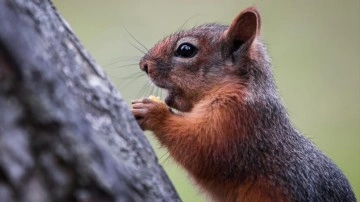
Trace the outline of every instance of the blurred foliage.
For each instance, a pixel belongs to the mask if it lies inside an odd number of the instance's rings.
[[[137,40],[148,48],[167,35],[177,31],[181,27],[189,28],[208,22],[216,22],[227,24],[243,9],[249,6],[255,6],[260,9],[262,16],[262,34],[273,60],[274,72],[280,92],[294,124],[323,151],[338,164],[347,176],[358,198],[360,198],[360,54],[360,0],[339,1],[335,0],[324,0],[314,1],[310,0],[296,1],[281,0],[277,1],[238,1],[232,0],[217,1],[213,0],[183,1],[156,0],[151,1],[109,0],[105,1],[87,0],[54,0],[56,6],[64,18],[68,21],[79,38],[96,60],[105,70],[126,101],[151,94],[161,93],[153,87],[146,85],[148,81],[145,75],[139,72],[138,61],[146,50]],[[188,177],[168,156],[167,152],[158,145],[151,135],[147,134],[157,153],[160,161],[166,170],[183,200],[188,202],[204,200]]]

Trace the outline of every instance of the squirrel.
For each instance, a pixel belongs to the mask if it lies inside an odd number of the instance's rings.
[[[186,31],[180,31],[164,39],[151,48],[140,61],[140,69],[145,72],[155,85],[166,90],[168,95],[163,103],[146,98],[133,101],[131,110],[141,128],[152,131],[161,144],[167,148],[172,158],[185,169],[200,188],[204,192],[214,201],[228,202],[243,201],[272,201],[276,202],[299,201],[312,201],[316,202],[327,201],[357,201],[347,179],[337,166],[311,142],[294,128],[283,105],[276,87],[269,57],[260,36],[261,21],[259,12],[254,6],[242,11],[229,26],[214,24],[205,24]]]

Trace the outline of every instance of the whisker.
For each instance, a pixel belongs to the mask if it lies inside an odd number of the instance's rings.
[[[161,156],[159,158],[160,160],[167,155],[168,152],[166,152]],[[159,147],[158,149],[160,149]]]
[[[143,97],[148,97],[149,93],[150,95],[151,87],[151,83],[152,83],[149,79],[148,81],[145,87],[146,87],[145,91],[143,95]]]
[[[182,31],[185,25],[191,20],[195,17],[199,15],[197,14],[195,15],[194,15],[187,19],[178,30],[178,32]]]
[[[131,37],[133,39],[139,44],[147,51],[149,51],[147,47],[143,45],[140,41],[135,38],[134,35],[129,32],[126,28],[126,27],[123,26],[123,28]]]
[[[117,68],[122,68],[132,66],[138,66],[138,63],[133,63],[131,64],[127,64],[116,66],[114,67]]]
[[[156,87],[155,88],[155,96],[158,96],[158,89],[160,88]]]
[[[153,83],[151,83],[151,94],[150,95],[153,95],[154,94],[154,92],[156,90],[155,87],[157,87]],[[149,96],[149,95],[148,96]]]
[[[163,99],[163,89],[160,89],[160,98]]]
[[[165,153],[167,154],[167,156],[163,162],[162,166],[163,165],[166,165],[167,164],[170,157],[169,152]]]
[[[138,63],[134,63],[134,64],[138,64],[139,63],[137,62],[141,59],[128,60],[120,60],[119,58],[119,60],[111,62],[108,63],[103,65],[104,67],[108,67],[114,65],[115,64],[129,62],[136,62]]]
[[[135,45],[129,41],[128,42],[128,43],[140,52],[144,54],[145,55],[147,55],[147,53],[139,48]]]
[[[130,76],[122,77],[117,77],[117,78],[126,80],[129,79],[135,78],[143,76],[144,76],[146,75],[141,72],[135,72],[135,73],[128,75]]]
[[[126,86],[135,81],[145,75],[141,73],[143,72],[137,72],[135,73],[134,73],[130,75],[125,77],[121,77],[117,76],[115,78],[122,80],[122,81],[119,87],[121,88]]]
[[[153,91],[153,87],[150,82],[149,87],[149,91],[146,92],[148,93],[144,96],[149,97],[147,96],[154,94],[152,93]]]
[[[140,97],[144,95],[148,88],[149,82],[148,80],[145,84],[144,86],[143,84],[143,86],[137,94],[136,97]]]

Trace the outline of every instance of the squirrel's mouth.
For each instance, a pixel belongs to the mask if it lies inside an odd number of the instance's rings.
[[[168,106],[176,108],[174,106],[175,99],[176,97],[176,93],[173,92],[173,91],[166,89],[167,91],[167,95],[165,99],[165,102]]]
[[[156,80],[151,79],[152,83],[156,85],[158,87],[162,89],[166,90],[167,94],[167,95],[164,101],[165,101],[166,104],[170,107],[176,108],[175,107],[174,105],[176,96],[175,90],[171,89],[169,86],[165,86],[167,85],[154,81]]]
[[[164,89],[167,91],[167,96],[165,98],[164,102],[170,107],[175,109],[179,111],[188,111],[183,107],[184,105],[182,101],[183,100],[180,95],[176,90],[163,88]]]
[[[183,94],[181,90],[173,86],[169,86],[165,84],[157,82],[153,80],[152,81],[153,83],[160,88],[165,90],[167,91],[167,95],[164,101],[170,107],[182,112],[186,112],[191,110],[192,106],[187,100]]]
[[[165,98],[165,102],[168,106],[177,110],[181,112],[186,112],[190,111],[192,107],[191,103],[186,100],[186,99],[182,94],[182,93],[175,90],[171,90],[167,89],[167,97]]]

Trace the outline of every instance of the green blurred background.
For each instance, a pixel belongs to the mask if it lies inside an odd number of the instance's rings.
[[[145,88],[154,89],[144,85],[148,82],[146,76],[138,76],[140,71],[137,64],[143,53],[137,49],[145,49],[130,36],[132,35],[149,49],[163,37],[176,31],[186,22],[185,28],[189,28],[208,22],[230,23],[241,10],[249,6],[258,6],[262,16],[262,34],[273,60],[274,72],[280,92],[294,124],[323,151],[334,160],[347,176],[358,198],[360,198],[360,13],[360,0],[306,0],[250,1],[210,0],[206,1],[172,0],[143,1],[125,0],[120,1],[114,0],[99,1],[93,0],[54,0],[56,6],[62,15],[69,23],[81,41],[99,64],[103,67],[110,78],[127,101],[150,94]],[[159,149],[159,144],[148,134],[149,139],[156,150],[159,160],[169,175],[182,199],[187,202],[205,200],[186,175],[169,157],[164,149]]]

